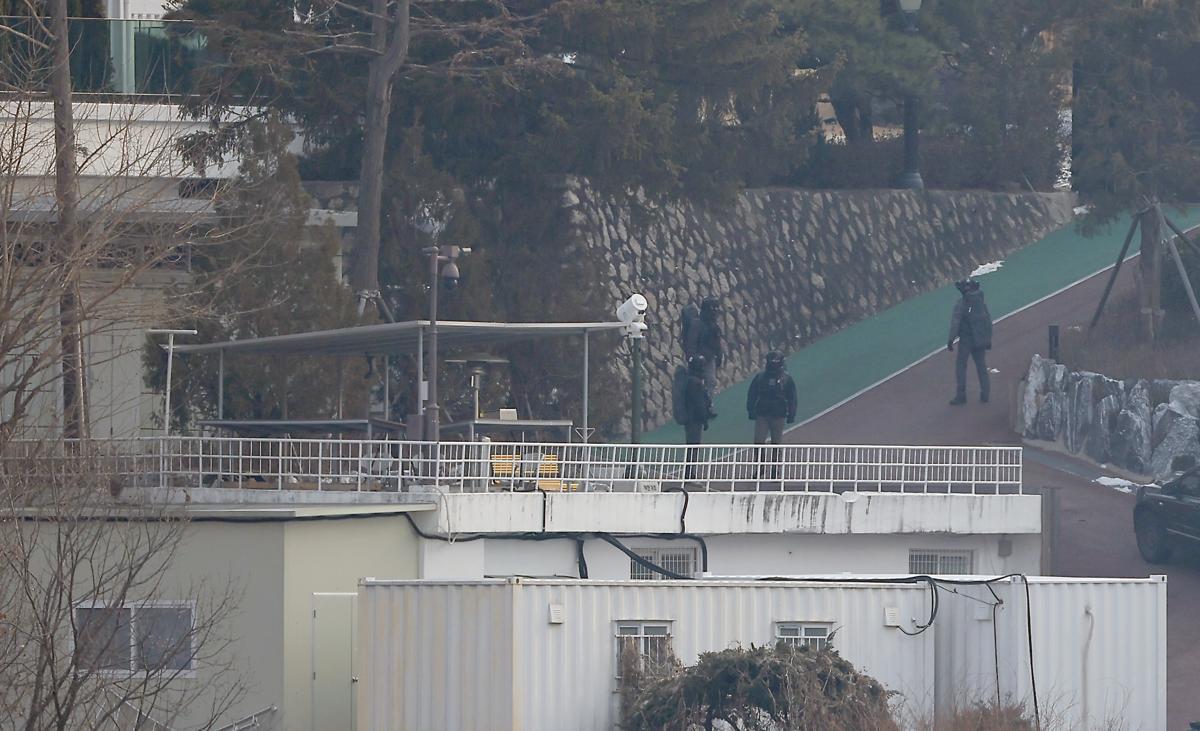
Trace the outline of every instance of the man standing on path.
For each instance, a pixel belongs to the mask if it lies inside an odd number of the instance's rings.
[[[755,376],[750,385],[747,401],[748,418],[755,423],[754,442],[759,445],[766,444],[769,435],[771,444],[778,445],[782,443],[785,419],[788,424],[794,423],[797,409],[797,393],[794,381],[785,370],[783,353],[772,351],[767,354],[764,371]]]
[[[702,355],[696,355],[688,360],[688,377],[684,392],[685,419],[684,423],[686,444],[690,446],[701,444],[702,433],[708,429],[709,423],[717,415],[712,412],[711,396],[705,382],[706,358]],[[695,480],[693,463],[698,457],[700,449],[688,449],[687,456],[688,465],[686,472],[686,480]]]
[[[974,359],[980,388],[980,401],[987,404],[990,394],[990,381],[985,352],[991,348],[993,323],[985,303],[983,294],[978,281],[967,279],[955,283],[963,298],[956,304],[952,314],[947,346],[948,351],[953,351],[955,338],[959,340],[959,350],[956,357],[956,394],[950,405],[962,405],[966,403],[967,358]]]

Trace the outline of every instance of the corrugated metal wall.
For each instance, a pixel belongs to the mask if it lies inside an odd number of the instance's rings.
[[[930,594],[924,585],[819,584],[798,582],[582,582],[574,580],[500,580],[468,583],[367,582],[360,588],[359,683],[358,729],[417,731],[499,729],[608,731],[617,719],[615,623],[634,620],[670,622],[673,650],[684,663],[693,663],[701,651],[772,642],[776,621],[832,621],[838,629],[835,642],[843,656],[903,696],[902,723],[920,725],[955,706],[995,699],[998,672],[1001,700],[1032,703],[1024,585],[1018,580],[993,586],[1001,603],[992,622],[994,598],[984,586],[941,591],[937,621],[931,630],[913,638],[884,623],[884,607],[896,607],[906,630],[929,615]],[[1031,579],[1033,651],[1042,721],[1059,721],[1063,728],[1162,728],[1165,723],[1165,581]],[[561,623],[550,622],[550,605],[561,607]]]
[[[359,608],[357,726],[361,729],[409,729],[417,731],[521,728],[512,723],[513,673],[513,586],[495,582],[488,584],[410,584],[402,586],[365,586],[360,592]]]

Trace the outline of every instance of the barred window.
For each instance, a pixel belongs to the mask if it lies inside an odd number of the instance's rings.
[[[669,571],[692,579],[696,574],[696,547],[683,547],[681,548],[634,548],[633,551],[646,560]],[[630,559],[630,579],[641,580],[664,579],[663,575]]]
[[[670,662],[671,656],[669,622],[655,622],[631,621],[618,623],[616,629],[616,655],[617,679],[622,681],[623,669],[631,662],[636,663],[637,670],[642,673],[651,673]]]
[[[776,622],[775,642],[783,642],[796,647],[804,646],[814,650],[823,650],[832,643],[833,625],[830,623],[816,622]]]
[[[973,550],[911,549],[909,555],[909,573],[919,575],[964,575],[973,573]]]

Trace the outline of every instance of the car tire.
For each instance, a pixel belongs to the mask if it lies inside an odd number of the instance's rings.
[[[1144,560],[1152,564],[1159,564],[1167,562],[1171,555],[1172,551],[1165,523],[1163,519],[1151,512],[1143,511],[1135,514],[1135,533],[1139,551]]]

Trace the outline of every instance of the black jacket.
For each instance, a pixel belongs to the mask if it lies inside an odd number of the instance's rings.
[[[951,319],[948,343],[952,343],[957,338],[961,339],[963,347],[971,349],[992,349],[992,319],[985,303],[982,291],[975,290],[966,293],[955,305]]]
[[[774,374],[764,371],[755,376],[750,386],[747,401],[747,409],[749,420],[755,420],[760,416],[768,418],[785,418],[789,423],[795,420],[797,408],[797,393],[794,380],[784,370]]]
[[[684,392],[684,402],[686,410],[686,424],[701,424],[706,427],[711,417],[711,399],[702,377],[690,374]]]

